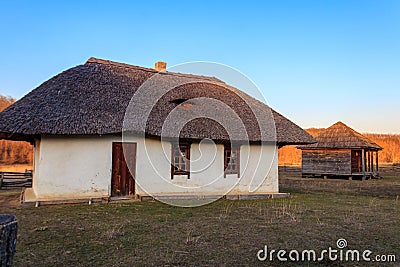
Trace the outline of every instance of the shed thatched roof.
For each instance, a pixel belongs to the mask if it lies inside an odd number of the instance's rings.
[[[319,133],[315,138],[317,141],[317,143],[306,145],[297,146],[302,149],[365,149],[380,150],[383,148],[378,145],[361,134],[357,132],[343,123],[339,121],[328,128]]]
[[[309,134],[287,119],[261,102],[213,77],[168,72],[160,73],[153,69],[141,67],[94,58],[90,58],[86,63],[69,69],[55,76],[42,84],[0,114],[0,131],[2,138],[13,139],[23,138],[27,139],[41,135],[93,135],[122,134],[124,122],[130,131],[142,131],[144,125],[147,136],[160,137],[162,133],[167,135],[172,133],[163,131],[163,124],[173,109],[178,110],[178,117],[184,118],[193,113],[200,114],[210,112],[210,104],[213,112],[227,122],[235,132],[237,122],[227,114],[219,112],[218,102],[222,102],[234,111],[243,123],[250,141],[274,141],[280,145],[291,144],[308,144],[316,141]],[[180,133],[180,138],[197,139],[209,138],[215,140],[230,140],[223,126],[211,118],[195,118],[185,125]],[[131,99],[136,96],[135,113],[124,121],[125,114]],[[150,114],[145,114],[143,110],[147,109],[146,103],[151,102],[155,96],[161,96],[151,108]],[[200,97],[217,100],[208,105],[198,102]],[[175,108],[186,100],[190,101],[179,109]],[[258,121],[260,118],[266,122],[259,127]],[[144,84],[148,86],[147,91],[143,91]],[[272,128],[274,123],[276,128],[276,135]],[[162,91],[173,86],[172,90]]]

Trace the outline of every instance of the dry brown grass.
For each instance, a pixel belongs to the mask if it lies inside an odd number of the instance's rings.
[[[112,227],[111,229],[107,229],[102,235],[108,239],[115,239],[125,235],[125,233],[126,232],[122,231],[123,226],[118,226],[120,227]]]

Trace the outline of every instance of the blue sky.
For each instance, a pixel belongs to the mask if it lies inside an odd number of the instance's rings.
[[[304,1],[287,1],[79,1],[2,1],[0,11],[0,93],[17,98],[21,97],[46,80],[66,69],[83,63],[91,56],[153,68],[154,61],[165,60],[169,66],[192,61],[208,61],[222,63],[239,70],[253,80],[263,93],[269,105],[302,127],[326,127],[340,120],[361,132],[400,133],[400,1],[394,0],[372,1],[316,0]]]

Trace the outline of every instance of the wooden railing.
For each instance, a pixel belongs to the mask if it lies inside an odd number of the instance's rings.
[[[25,187],[32,187],[32,171],[27,171],[22,173],[18,172],[0,172],[0,189],[12,188]]]

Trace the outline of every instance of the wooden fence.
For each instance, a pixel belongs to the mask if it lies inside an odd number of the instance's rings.
[[[23,187],[32,187],[32,171],[27,171],[22,173],[18,172],[0,172],[0,189],[14,188]]]

